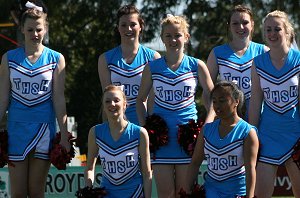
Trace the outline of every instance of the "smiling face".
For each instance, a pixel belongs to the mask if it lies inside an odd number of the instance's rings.
[[[131,41],[138,40],[139,38],[140,33],[142,30],[141,26],[139,22],[139,16],[137,13],[133,13],[133,14],[124,15],[120,17],[118,25],[118,30],[120,34],[121,38],[121,41]]]
[[[234,12],[231,17],[230,20],[230,31],[233,41],[234,39],[245,40],[249,40],[251,39],[251,35],[253,31],[254,25],[254,23],[249,14],[245,12]]]
[[[180,24],[173,24],[169,23],[171,24],[167,24],[163,27],[162,36],[162,42],[163,42],[165,46],[167,51],[172,51],[176,52],[183,51],[185,43],[188,41],[188,36],[180,26]]]
[[[230,87],[217,87],[212,94],[212,98],[213,106],[215,112],[218,117],[222,119],[230,118],[233,116],[237,115],[237,107],[239,103],[239,101],[233,98],[232,94],[231,93]]]
[[[117,88],[116,89],[112,89],[105,92],[103,96],[103,108],[108,118],[119,118],[119,117],[123,118],[126,108],[126,101],[125,96],[123,92]]]
[[[278,17],[271,17],[267,18],[264,24],[264,31],[265,39],[268,44],[269,48],[283,46],[288,46],[287,37],[287,33],[284,25],[282,20]]]

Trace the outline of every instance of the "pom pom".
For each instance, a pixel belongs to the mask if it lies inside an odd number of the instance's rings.
[[[294,162],[295,162],[299,169],[300,169],[300,138],[299,138],[295,146],[294,147],[294,152],[292,154],[292,158]]]
[[[205,192],[204,186],[202,185],[200,186],[199,184],[195,184],[193,188],[191,193],[190,194],[186,193],[186,191],[181,188],[179,193],[180,197],[181,198],[204,198],[206,197]]]
[[[179,125],[178,126],[178,134],[177,139],[178,137],[178,142],[185,152],[190,156],[194,155],[193,154],[197,139],[198,136],[204,123],[203,121],[199,120],[196,123],[195,120],[190,120],[187,124]]]
[[[159,115],[153,114],[154,115],[147,116],[146,119],[146,123],[144,127],[147,131],[149,136],[149,144],[150,152],[153,153],[153,159],[155,159],[155,154],[156,150],[158,150],[160,146],[164,146],[168,144],[168,128],[166,123]]]
[[[11,163],[8,157],[8,132],[6,130],[2,130],[1,132],[0,130],[0,168],[2,168],[6,165],[8,164],[12,166],[14,166],[12,162]]]
[[[59,170],[66,170],[66,164],[70,163],[72,159],[73,158],[75,157],[75,153],[74,144],[75,139],[69,131],[68,134],[68,139],[71,145],[70,151],[68,153],[67,150],[63,146],[59,144],[61,139],[61,133],[59,132],[55,134],[57,135],[56,136],[53,142],[53,146],[50,153],[50,160],[53,165]]]
[[[81,189],[76,192],[75,196],[79,198],[101,198],[105,197],[106,194],[107,196],[107,193],[104,187],[102,188],[98,188],[86,187],[82,189]]]

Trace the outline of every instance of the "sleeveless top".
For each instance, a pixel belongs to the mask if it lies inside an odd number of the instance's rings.
[[[112,84],[120,86],[120,85],[124,85],[124,92],[126,96],[127,100],[128,106],[125,113],[127,117],[131,122],[138,123],[136,113],[136,109],[135,105],[141,81],[142,73],[146,64],[154,59],[155,51],[142,45],[139,45],[138,52],[132,63],[128,64],[125,62],[122,56],[121,46],[119,46],[110,50],[105,53],[105,57],[107,62],[108,67],[111,73],[111,80]]]
[[[59,61],[60,53],[57,52],[46,47],[44,47],[42,54],[34,64],[30,63],[25,54],[24,48],[18,48],[7,52],[8,61],[8,65],[10,73],[11,91],[8,119],[9,121],[30,122],[53,122],[55,119],[55,115],[52,102],[52,94],[53,74]]]
[[[115,189],[113,190],[131,188],[143,183],[142,180],[142,176],[140,171],[139,158],[139,154],[138,149],[140,142],[140,127],[134,124],[129,122],[125,130],[118,140],[116,141],[113,139],[109,130],[109,124],[106,122],[102,124],[96,125],[95,129],[96,143],[99,148],[99,155],[103,169],[103,175],[101,185],[102,186],[108,189]]]
[[[251,69],[253,58],[260,54],[264,53],[264,45],[260,44],[250,41],[248,48],[242,56],[239,56],[236,54],[234,52],[228,44],[223,44],[225,45],[218,46],[213,49],[215,54],[216,60],[217,66],[218,64],[220,77],[223,80],[231,81],[236,80],[238,83],[238,85],[245,95],[246,100],[250,98],[251,94]]]

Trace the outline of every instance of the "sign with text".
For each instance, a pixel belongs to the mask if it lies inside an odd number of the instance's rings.
[[[77,190],[85,186],[84,175],[84,171],[85,167],[77,166],[71,166],[66,168],[68,170],[58,170],[54,167],[51,167],[48,175],[46,184],[45,193],[45,198],[74,198]],[[284,167],[279,167],[278,170],[278,176],[277,176],[274,184],[275,188],[273,196],[292,196],[291,183],[287,175]],[[7,167],[3,168],[0,168],[0,198],[5,198],[10,197],[9,181],[8,171]],[[202,165],[199,170],[198,180],[199,184],[203,184],[205,176],[207,173],[207,167],[204,165]],[[100,166],[97,166],[95,172],[96,172],[95,181],[95,186],[99,186],[101,181],[101,170]],[[157,197],[155,182],[153,181],[152,193],[152,197],[155,198]]]

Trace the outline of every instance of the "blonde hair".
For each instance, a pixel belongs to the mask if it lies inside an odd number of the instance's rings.
[[[189,25],[186,20],[184,16],[180,16],[166,15],[168,16],[164,18],[161,22],[161,28],[162,26],[161,33],[161,37],[162,37],[165,27],[170,24],[178,24],[185,35],[189,37]]]
[[[284,28],[287,35],[287,41],[289,48],[293,42],[294,38],[295,38],[295,34],[294,29],[289,21],[288,16],[285,12],[277,10],[274,11],[269,13],[268,13],[264,19],[263,23],[265,24],[266,20],[270,18],[271,17],[276,17],[281,19],[283,23]],[[263,31],[264,37],[265,39],[265,31]]]

